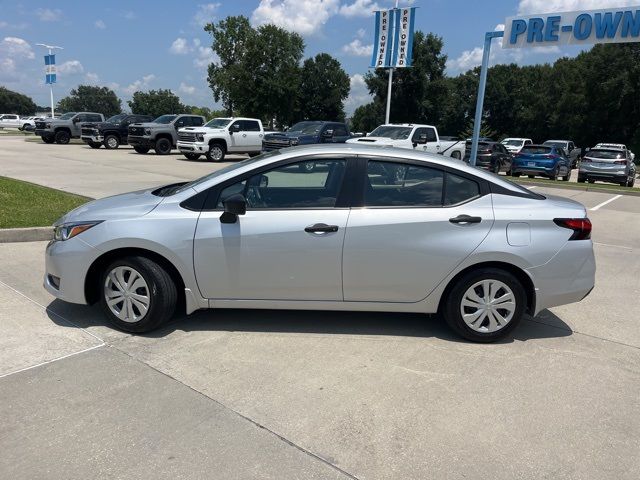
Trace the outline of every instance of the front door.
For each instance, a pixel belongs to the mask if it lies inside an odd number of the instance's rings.
[[[448,173],[438,168],[391,162],[369,160],[367,167],[367,177],[365,181],[365,208],[353,209],[349,217],[344,247],[343,284],[345,301],[389,302],[417,302],[423,299],[463,261],[486,237],[492,226],[494,218],[491,201],[488,195],[482,196],[479,184],[470,177]]]
[[[305,168],[304,162],[289,163],[224,186],[219,196],[216,211],[203,211],[199,219],[194,242],[194,264],[198,285],[203,297],[213,299],[342,301],[342,250],[349,209],[336,207],[347,165],[346,159],[312,159],[316,169]],[[245,195],[248,211],[232,224],[220,222],[224,198],[237,193]]]

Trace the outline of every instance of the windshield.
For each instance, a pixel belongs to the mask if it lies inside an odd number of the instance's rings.
[[[323,124],[319,122],[298,122],[291,127],[287,132],[293,132],[305,134],[318,134]]]
[[[63,114],[59,117],[57,117],[61,120],[66,120],[70,119],[76,115],[76,112],[71,112]]]
[[[522,146],[524,142],[523,140],[507,139],[500,143],[504,144],[502,145],[514,146],[519,147],[517,146]]]
[[[620,151],[614,150],[598,150],[592,149],[586,156],[590,158],[599,159],[609,159],[613,160],[618,159],[624,159],[625,157],[624,153]]]
[[[410,136],[412,129],[411,127],[391,126],[383,126],[378,127],[371,132],[368,136],[377,137],[383,137],[398,140],[406,139]]]
[[[228,125],[231,121],[231,119],[225,118],[215,118],[210,121],[206,124],[204,125],[205,127],[214,128],[222,128]]]
[[[124,113],[120,113],[122,114],[115,115],[111,117],[106,120],[106,123],[110,123],[115,124],[119,123],[129,114]]]
[[[566,142],[550,141],[546,141],[542,144],[544,145],[561,148],[567,148],[567,144]]]
[[[552,149],[551,147],[547,146],[524,146],[520,152],[520,153],[529,154],[547,154],[551,153]]]
[[[249,165],[267,158],[281,154],[279,150],[273,150],[275,151],[266,152],[256,156],[237,163],[235,163],[221,169],[217,170],[212,173],[187,183],[176,186],[169,192],[163,192],[163,196],[166,196],[181,192],[189,188],[193,188],[201,184],[219,176],[235,170],[242,167]]]
[[[168,124],[172,122],[177,116],[178,115],[163,115],[153,120],[153,123],[166,124]]]

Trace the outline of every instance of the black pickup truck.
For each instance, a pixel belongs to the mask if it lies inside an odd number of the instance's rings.
[[[268,133],[264,136],[262,148],[263,151],[269,151],[284,148],[291,146],[325,143],[343,143],[351,137],[349,130],[345,123],[324,121],[302,121],[295,124],[285,132]]]
[[[128,137],[128,128],[130,124],[136,123],[151,122],[154,116],[122,113],[111,117],[104,122],[98,123],[87,123],[82,126],[81,139],[93,148],[99,148],[103,145],[108,149],[116,149],[122,144],[126,145]]]

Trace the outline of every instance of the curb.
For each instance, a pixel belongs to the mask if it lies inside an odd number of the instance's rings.
[[[53,229],[50,225],[49,227],[38,227],[20,228],[0,229],[0,243],[30,242],[51,240],[53,237]]]
[[[640,196],[640,189],[631,188],[628,190],[611,190],[587,186],[589,185],[567,187],[567,182],[560,182],[556,184],[532,181],[520,182],[511,178],[508,179],[519,185],[524,186],[534,186],[559,189],[569,190],[584,191],[600,193],[618,194],[630,196]]]

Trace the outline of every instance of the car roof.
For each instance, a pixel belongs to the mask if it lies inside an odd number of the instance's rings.
[[[543,143],[552,142],[569,143],[572,141],[566,140],[547,140]]]
[[[597,149],[599,148],[614,149],[625,150],[626,148],[627,147],[623,144],[605,143],[599,143],[593,148]]]

